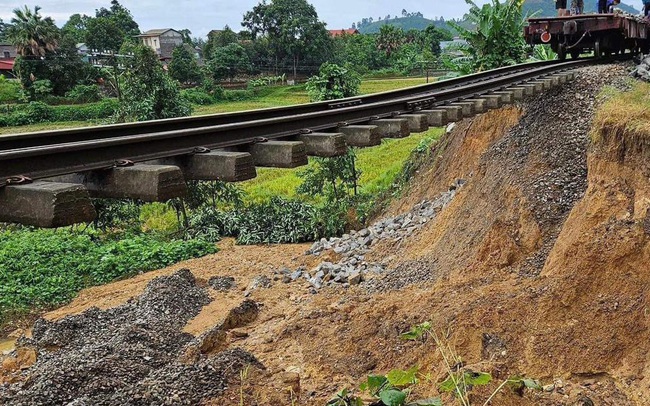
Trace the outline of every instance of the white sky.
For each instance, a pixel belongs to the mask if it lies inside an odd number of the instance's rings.
[[[257,0],[121,0],[122,4],[131,11],[143,31],[156,28],[190,29],[194,36],[205,36],[210,30],[223,28],[226,24],[238,32],[241,28],[242,15],[257,4]],[[443,16],[447,18],[461,17],[469,9],[464,0],[403,0],[399,2],[384,0],[310,0],[316,9],[321,20],[325,21],[329,29],[349,28],[352,23],[371,16],[375,19],[380,16],[401,14],[402,7],[411,12],[421,11],[426,18]],[[51,16],[59,26],[63,25],[70,15],[77,13],[93,16],[96,8],[110,7],[110,0],[37,0],[33,3],[13,0],[0,0],[0,17],[7,23],[11,18],[13,9],[27,5],[31,7],[41,5],[43,15]],[[634,6],[641,9],[641,0],[630,0],[625,2]],[[481,5],[489,0],[477,0]]]

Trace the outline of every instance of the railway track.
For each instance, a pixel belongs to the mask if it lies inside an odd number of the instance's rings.
[[[85,128],[0,136],[0,222],[16,222],[43,227],[56,227],[92,220],[95,214],[89,197],[135,198],[147,201],[160,201],[185,194],[185,179],[240,181],[255,177],[255,166],[296,167],[307,163],[307,156],[334,156],[344,154],[348,146],[365,147],[379,144],[382,137],[406,137],[412,132],[423,132],[430,126],[441,126],[547,89],[571,79],[573,69],[594,63],[593,58],[571,61],[549,61],[524,64],[415,87],[354,98],[294,106],[224,114]]]

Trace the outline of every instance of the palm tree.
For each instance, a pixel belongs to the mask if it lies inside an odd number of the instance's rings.
[[[36,5],[33,11],[26,6],[22,9],[14,9],[14,16],[11,21],[12,25],[8,28],[7,39],[16,47],[18,54],[24,57],[34,56],[39,57],[45,56],[48,52],[52,52],[57,49],[60,35],[59,30],[50,17],[42,18],[39,12],[42,8]]]

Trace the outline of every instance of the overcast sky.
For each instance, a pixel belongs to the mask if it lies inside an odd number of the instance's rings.
[[[220,29],[227,24],[236,31],[240,31],[243,14],[257,4],[257,0],[123,0],[121,4],[130,9],[141,30],[160,28],[190,29],[195,36],[204,36],[212,29]],[[410,12],[420,11],[428,18],[443,16],[447,18],[461,17],[467,11],[468,7],[464,0],[432,0],[424,2],[420,0],[403,0],[399,2],[384,0],[311,0],[321,19],[326,22],[329,29],[349,28],[351,23],[370,16],[375,17],[400,14],[403,7]],[[0,17],[7,23],[11,18],[13,9],[27,4],[31,7],[38,5],[42,6],[42,14],[51,16],[59,26],[63,25],[72,13],[92,15],[97,8],[110,6],[110,0],[38,0],[34,3],[12,0],[0,0]],[[626,1],[640,9],[641,0]],[[481,5],[489,0],[477,0]]]

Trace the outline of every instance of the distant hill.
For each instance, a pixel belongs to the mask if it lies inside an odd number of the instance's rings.
[[[375,21],[369,24],[363,26],[358,30],[363,34],[369,34],[378,33],[382,25],[392,25],[401,28],[405,31],[407,31],[411,29],[422,30],[426,29],[429,25],[433,24],[438,28],[446,29],[453,32],[454,31],[444,19],[436,20],[431,20],[423,17],[415,16],[409,17],[401,17]]]
[[[536,16],[541,17],[546,17],[555,16],[557,13],[554,0],[526,0],[523,7],[524,13],[530,14],[537,13]],[[595,13],[597,10],[597,4],[596,0],[585,0],[585,13]],[[632,14],[638,14],[641,12],[632,7],[622,2],[618,7],[622,10]]]

